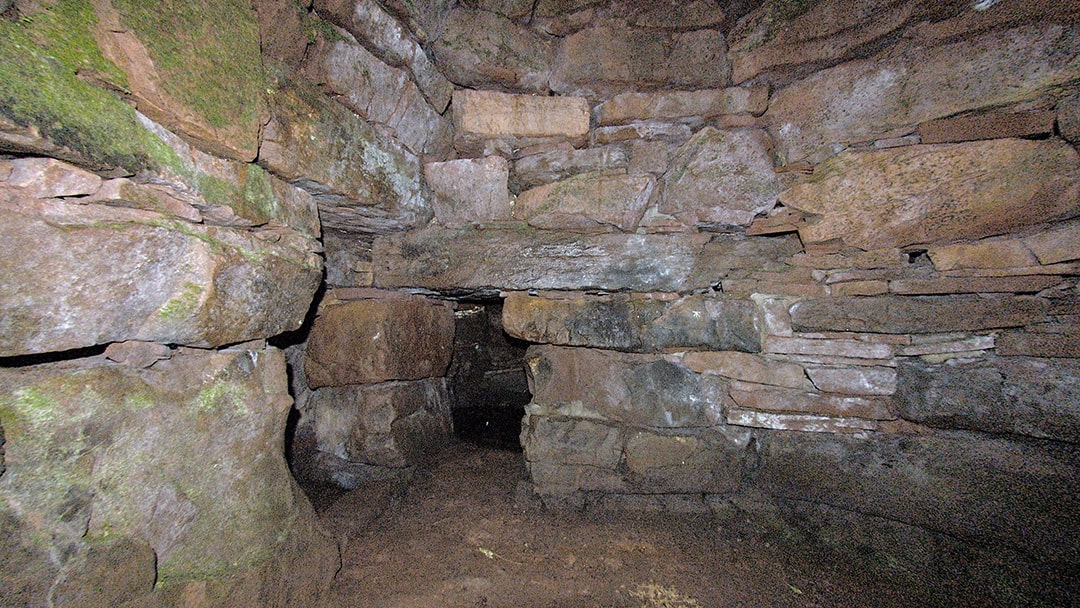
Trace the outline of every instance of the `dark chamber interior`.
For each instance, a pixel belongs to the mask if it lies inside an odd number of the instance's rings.
[[[527,343],[511,338],[502,330],[502,300],[459,302],[455,309],[456,323],[453,358],[448,373],[448,382],[455,435],[462,441],[486,447],[521,451],[519,436],[525,407],[531,399],[524,367],[524,360]]]

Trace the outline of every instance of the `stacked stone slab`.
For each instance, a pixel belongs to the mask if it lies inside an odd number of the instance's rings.
[[[454,107],[458,164],[428,165],[436,206],[449,209],[421,230],[376,239],[371,253],[375,285],[505,295],[504,328],[532,344],[527,358],[533,397],[521,434],[533,489],[550,505],[716,510],[763,501],[849,511],[960,539],[1023,552],[1036,546],[1052,569],[1076,566],[1080,536],[1060,530],[1060,515],[1076,531],[1077,411],[1077,220],[1080,216],[1080,163],[1074,139],[1080,50],[1075,7],[1063,2],[1005,10],[962,3],[766,2],[744,14],[703,22],[680,12],[645,18],[640,3],[587,3],[554,15],[544,4],[476,3],[449,20],[435,51],[462,83],[501,91],[458,93]],[[638,60],[620,56],[613,38],[641,42],[726,27],[732,77],[702,69],[693,84],[668,73],[670,54],[657,54],[648,74],[620,82]],[[511,43],[513,74],[500,74],[479,50],[494,27],[519,42],[543,32],[554,36],[552,49],[532,57]],[[522,95],[547,92],[534,83],[547,74],[553,96]],[[573,109],[589,106],[588,134]]]
[[[403,468],[428,463],[450,437],[452,427],[445,377],[453,347],[454,315],[449,305],[393,292],[337,290],[324,299],[307,342],[303,369],[307,387],[314,391],[307,402],[320,451],[339,460],[339,485],[351,485],[345,480],[351,465],[363,467]]]

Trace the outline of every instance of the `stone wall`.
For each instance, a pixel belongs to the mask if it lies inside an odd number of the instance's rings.
[[[378,287],[435,290],[446,294],[502,292],[506,332],[532,344],[526,360],[533,394],[521,436],[533,490],[552,506],[722,511],[732,504],[814,505],[1013,552],[1063,573],[1080,562],[1075,446],[1080,402],[1078,295],[1080,168],[1075,129],[1080,56],[1076,8],[1069,3],[874,3],[824,0],[804,3],[772,2],[730,14],[689,3],[655,13],[641,3],[468,2],[424,26],[439,66],[459,86],[452,102],[456,159],[425,164],[434,218],[425,228],[376,238],[370,252],[372,281]]]

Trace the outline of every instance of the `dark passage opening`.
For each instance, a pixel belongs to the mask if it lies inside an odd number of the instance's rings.
[[[524,368],[524,357],[528,343],[510,337],[502,330],[502,300],[461,301],[455,306],[456,327],[452,360],[448,373],[448,384],[455,435],[463,441],[487,447],[521,451],[519,436],[525,405],[531,400]]]

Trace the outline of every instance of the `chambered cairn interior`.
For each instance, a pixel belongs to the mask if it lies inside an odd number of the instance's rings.
[[[630,521],[646,512],[722,522],[733,514],[787,530],[811,530],[854,557],[892,550],[897,573],[978,563],[1010,571],[1010,585],[987,585],[979,606],[1065,606],[1080,592],[1080,3],[1060,0],[1,0],[0,25],[0,607],[320,606],[328,602],[345,550],[314,507],[372,483],[410,483],[457,445],[513,451],[523,517],[600,513]],[[875,606],[872,596],[822,605],[791,584],[790,605]],[[409,494],[398,493],[390,509],[409,510]],[[653,598],[647,606],[700,605]]]

